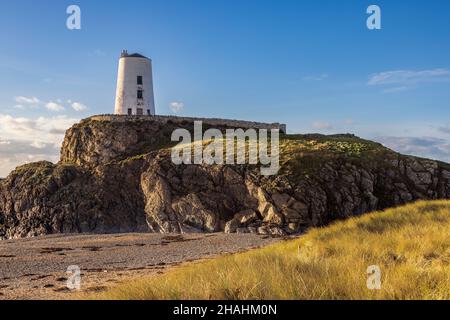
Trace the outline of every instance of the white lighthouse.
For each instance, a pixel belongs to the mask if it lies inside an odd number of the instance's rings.
[[[153,88],[152,65],[152,61],[148,58],[139,54],[130,54],[125,50],[123,50],[119,62],[115,107],[115,115],[155,115],[154,93]]]

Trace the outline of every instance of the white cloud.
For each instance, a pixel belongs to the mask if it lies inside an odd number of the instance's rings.
[[[14,98],[17,104],[12,108],[23,110],[29,107],[35,108],[38,107],[44,107],[48,110],[55,112],[65,111],[64,105],[69,105],[76,111],[83,111],[87,109],[86,105],[79,102],[76,102],[70,99],[65,100],[61,99],[56,99],[53,101],[45,102],[36,97],[18,96]]]
[[[395,93],[407,91],[410,88],[406,86],[399,86],[401,87],[396,87],[390,88],[383,90],[383,93]]]
[[[29,145],[31,146],[38,149],[44,149],[47,145],[47,144],[41,141],[34,141]]]
[[[170,110],[171,108],[172,112],[177,113],[181,112],[183,110],[185,106],[183,102],[179,101],[175,101],[170,103]]]
[[[31,118],[15,117],[8,115],[0,114],[0,131],[1,135],[0,142],[0,177],[4,177],[12,170],[16,167],[25,163],[44,160],[55,162],[59,160],[59,152],[64,135],[66,130],[80,120],[64,116]]]
[[[57,147],[52,144],[45,144],[45,146],[38,148],[31,146],[27,141],[13,140],[7,140],[9,141],[0,140],[0,177],[6,177],[12,170],[21,165],[33,162],[47,160],[55,163],[55,162],[59,161],[59,147]]]
[[[390,71],[378,73],[373,75],[369,77],[368,85],[396,85],[400,88],[411,85],[425,82],[446,81],[450,80],[450,70],[443,68],[434,69],[418,71],[408,70],[402,70]]]
[[[13,99],[20,105],[25,105],[23,104],[32,105],[37,105],[41,103],[39,99],[35,97],[30,97],[18,96]]]
[[[13,117],[9,115],[0,114],[0,127],[1,139],[6,140],[16,140],[29,141],[29,145],[35,141],[41,141],[47,143],[59,144],[61,142],[66,130],[80,119],[68,118],[67,116],[45,117],[40,117],[35,119],[20,117]]]
[[[63,106],[60,104],[54,102],[50,102],[45,105],[45,106],[48,110],[58,112],[65,110],[64,106]]]
[[[333,125],[327,122],[315,121],[312,125],[315,129],[324,130],[330,130],[334,128]]]
[[[78,102],[75,102],[71,104],[71,107],[76,111],[83,111],[87,109],[87,106]]]
[[[446,124],[448,125],[439,128],[439,132],[440,131],[444,133],[450,134],[450,123]]]
[[[403,137],[385,136],[375,138],[375,140],[396,151],[405,154],[428,158],[444,161],[450,163],[450,141],[443,139],[432,137]]]

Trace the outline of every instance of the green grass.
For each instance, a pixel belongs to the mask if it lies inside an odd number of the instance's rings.
[[[419,202],[402,207],[374,213],[336,223],[328,227],[312,230],[302,237],[244,253],[224,256],[211,260],[185,265],[174,269],[163,275],[141,279],[118,286],[106,292],[88,297],[96,299],[288,299],[450,299],[450,201],[437,201],[433,202]],[[380,266],[382,273],[382,290],[368,290],[366,269],[372,265]]]

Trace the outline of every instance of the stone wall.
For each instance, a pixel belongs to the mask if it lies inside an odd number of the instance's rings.
[[[247,129],[251,128],[256,129],[278,129],[285,134],[287,129],[285,124],[275,123],[266,123],[247,121],[226,119],[208,118],[185,117],[156,115],[154,116],[138,116],[116,115],[97,115],[89,118],[86,120],[98,121],[121,122],[127,122],[149,120],[163,124],[165,124],[170,121],[174,123],[200,121],[211,126],[222,127],[226,126],[234,128],[238,128]]]

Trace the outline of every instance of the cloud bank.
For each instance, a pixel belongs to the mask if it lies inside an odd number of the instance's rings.
[[[405,154],[434,159],[450,163],[450,141],[444,139],[432,137],[405,137],[385,136],[375,138],[375,140],[392,149],[398,152]]]
[[[26,163],[44,160],[55,162],[59,160],[59,154],[62,141],[66,130],[80,119],[70,118],[66,116],[29,118],[21,117],[15,117],[8,115],[0,114],[0,177],[5,177],[16,167]]]
[[[450,81],[450,70],[443,68],[439,68],[437,69],[423,70],[419,71],[411,70],[402,70],[388,71],[374,74],[369,77],[368,84],[370,86],[383,86],[388,87],[383,90],[383,93],[396,93],[405,91],[415,87],[422,83],[426,83],[445,82]]]
[[[378,73],[371,76],[368,83],[370,85],[387,85],[391,84],[400,85],[408,85],[426,82],[442,81],[446,81],[450,80],[450,70],[443,68],[438,69],[426,70],[420,71],[404,70],[390,71]]]

